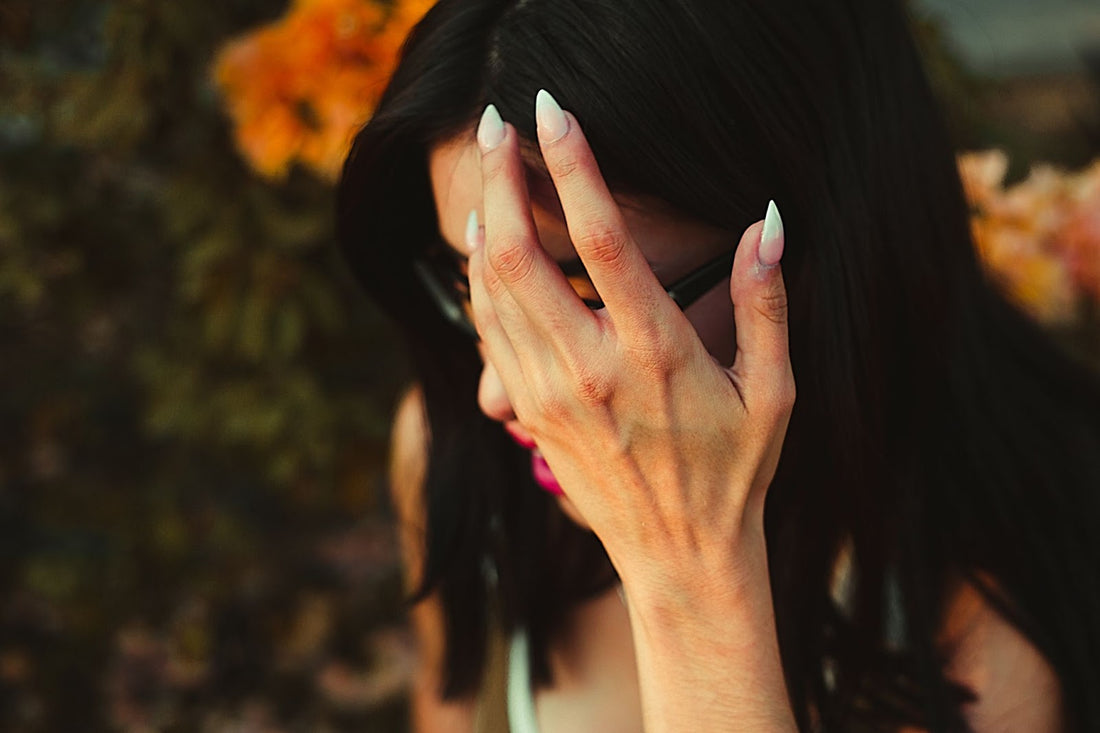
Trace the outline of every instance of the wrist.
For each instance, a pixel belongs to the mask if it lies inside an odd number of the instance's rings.
[[[770,610],[770,587],[766,545],[762,522],[747,522],[741,530],[710,542],[692,542],[684,549],[669,549],[633,554],[630,560],[614,563],[619,573],[627,599],[633,608],[653,616],[676,615],[683,613],[696,614],[711,608],[723,613],[732,605],[740,605],[766,596]]]
[[[700,718],[694,730],[729,730],[730,721],[736,721],[738,731],[794,731],[795,725],[787,693],[777,638],[763,532],[738,539],[727,555],[712,554],[706,563],[698,562],[690,573],[671,574],[669,565],[622,579],[638,657],[647,722],[653,730],[683,729],[676,724],[687,709]]]

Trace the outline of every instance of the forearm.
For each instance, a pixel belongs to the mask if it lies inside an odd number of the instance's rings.
[[[796,727],[786,691],[777,639],[762,531],[741,542],[728,557],[710,560],[707,568],[693,567],[691,573],[667,574],[660,578],[649,572],[635,584],[625,577],[635,644],[646,733],[744,731],[762,732],[795,731]]]

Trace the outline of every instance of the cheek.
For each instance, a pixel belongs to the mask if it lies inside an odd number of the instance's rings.
[[[720,364],[727,367],[732,365],[736,351],[736,333],[734,323],[733,308],[729,295],[729,283],[724,282],[711,290],[685,310],[685,314],[691,322],[708,352],[717,359]]]

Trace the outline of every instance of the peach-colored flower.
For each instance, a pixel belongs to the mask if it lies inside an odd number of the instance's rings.
[[[1100,302],[1100,159],[1088,169],[1069,181],[1070,195],[1075,210],[1068,216],[1062,235],[1062,244],[1069,268],[1077,284],[1094,298]]]
[[[973,206],[985,205],[999,194],[1008,168],[1008,158],[1001,150],[970,153],[960,156],[959,161],[960,175],[967,198]]]
[[[960,155],[960,174],[973,211],[972,223],[975,242],[982,262],[1010,295],[1039,319],[1048,322],[1061,322],[1074,319],[1083,295],[1100,299],[1100,160],[1081,174],[1067,174],[1047,165],[1035,166],[1025,180],[1005,189],[1003,183],[1008,161],[1001,151]]]

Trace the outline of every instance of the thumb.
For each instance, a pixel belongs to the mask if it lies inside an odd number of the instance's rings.
[[[777,391],[793,384],[788,345],[788,308],[787,295],[779,263],[783,253],[785,240],[782,220],[775,202],[771,201],[764,221],[747,228],[736,251],[730,285],[730,293],[734,308],[736,335],[736,354],[732,372],[746,392],[778,395]],[[750,394],[742,394],[747,403],[753,398]]]

